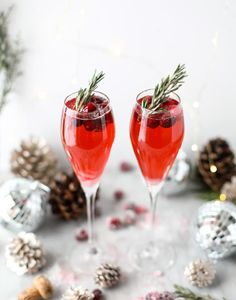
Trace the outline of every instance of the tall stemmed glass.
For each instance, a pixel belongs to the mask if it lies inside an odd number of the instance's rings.
[[[155,233],[154,228],[156,212],[156,207],[158,196],[167,175],[176,157],[183,140],[184,132],[184,119],[180,99],[177,95],[171,92],[160,101],[157,110],[153,109],[152,101],[153,97],[157,91],[158,87],[154,90],[147,90],[140,93],[137,97],[131,118],[130,129],[130,137],[134,152],[149,192],[151,204],[151,222],[152,224],[150,234],[145,232],[142,242],[135,246],[137,248],[132,250],[132,256],[137,266],[148,271],[162,270],[169,266],[173,261],[173,250],[168,243],[154,239]]]
[[[62,114],[61,129],[61,135],[62,141],[65,151],[73,169],[81,184],[86,196],[87,202],[87,212],[89,236],[89,254],[94,255],[99,251],[94,244],[94,232],[93,225],[94,217],[95,197],[99,184],[100,179],[108,159],[115,135],[115,129],[113,116],[108,97],[104,94],[99,92],[94,92],[91,96],[89,101],[79,113],[76,107],[76,97],[78,96],[78,92],[70,95],[65,100]]]

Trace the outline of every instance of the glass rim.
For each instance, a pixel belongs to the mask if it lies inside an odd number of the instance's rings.
[[[140,97],[143,93],[151,91],[153,92],[154,90],[154,88],[151,88],[144,90],[139,93],[136,97],[136,103],[140,106],[142,105],[137,101],[142,97]],[[176,100],[178,102],[178,106],[181,105],[181,100],[179,96],[179,95],[174,92],[173,92],[169,95],[174,95],[176,99],[173,100]],[[145,108],[145,110],[150,111],[149,109]]]
[[[93,94],[100,96],[107,101],[106,106],[99,110],[97,110],[93,112],[79,112],[75,109],[68,107],[66,103],[70,100],[72,99],[73,95],[75,95],[75,97],[78,93],[78,91],[77,91],[68,95],[64,100],[64,108],[66,108],[66,111],[70,114],[77,118],[90,119],[96,119],[101,117],[111,110],[110,104],[110,100],[108,96],[104,93],[99,91],[94,91],[92,95],[95,95]],[[99,111],[99,115],[98,113]]]

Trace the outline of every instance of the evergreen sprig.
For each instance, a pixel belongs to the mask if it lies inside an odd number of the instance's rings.
[[[105,74],[101,71],[101,72],[97,74],[97,72],[95,71],[91,79],[87,88],[81,88],[78,92],[78,94],[76,98],[75,106],[76,110],[80,112],[83,108],[90,100],[93,93],[97,88],[99,82],[104,79]]]
[[[155,89],[153,94],[151,103],[147,103],[149,102],[144,98],[142,102],[142,107],[148,109],[152,111],[157,111],[161,110],[161,104],[166,101],[166,100],[172,92],[174,92],[180,88],[184,82],[184,78],[187,77],[187,76],[184,63],[183,66],[179,64],[172,75],[168,75],[166,78],[162,78],[161,83],[156,85]]]
[[[202,296],[195,294],[194,292],[187,288],[185,288],[179,285],[174,285],[175,290],[174,292],[176,296],[184,298],[186,300],[216,300],[218,299],[214,298],[211,296],[210,295]],[[222,300],[226,300],[224,297]]]
[[[0,12],[0,72],[2,79],[2,89],[0,92],[0,114],[7,103],[7,95],[11,92],[13,85],[14,81],[21,73],[19,70],[19,65],[23,51],[20,47],[18,41],[11,41],[9,36],[8,29],[9,18],[14,7],[10,7],[6,12]]]

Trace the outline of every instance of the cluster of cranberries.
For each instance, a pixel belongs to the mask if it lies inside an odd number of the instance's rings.
[[[103,130],[107,124],[112,123],[113,123],[113,119],[112,112],[110,111],[106,113],[104,114],[104,109],[105,109],[108,104],[107,100],[101,97],[93,95],[90,102],[83,106],[82,114],[83,112],[85,117],[84,119],[78,118],[73,118],[72,121],[76,127],[79,127],[83,125],[86,130],[89,131],[94,131],[98,132]],[[67,104],[68,107],[74,109],[74,108],[76,100],[75,98],[73,99],[68,101]],[[89,113],[93,113],[93,117],[89,117]],[[105,116],[103,118],[99,117],[101,114]]]
[[[176,100],[169,98],[168,100],[161,104],[160,108],[164,110],[158,111],[160,112],[155,112],[149,115],[147,119],[147,126],[150,128],[156,128],[160,126],[164,128],[169,128],[173,126],[176,122],[178,116],[170,112],[177,107],[178,103]],[[141,121],[141,109],[140,107],[136,107],[134,114],[135,119],[139,122]],[[146,96],[144,97],[139,99],[138,102],[141,105],[145,97],[146,104],[151,103],[152,97],[153,96]]]

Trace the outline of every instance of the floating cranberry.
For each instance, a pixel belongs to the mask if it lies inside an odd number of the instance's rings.
[[[79,241],[84,241],[88,240],[88,233],[85,229],[81,229],[77,234],[76,232],[76,239]]]
[[[96,111],[97,109],[96,105],[92,102],[87,103],[85,106],[84,106],[82,111],[85,113],[88,113]]]
[[[84,120],[83,125],[84,123],[84,126],[87,131],[91,131],[95,129],[93,120]]]
[[[169,117],[161,119],[160,121],[160,125],[164,128],[169,128],[173,126],[176,122],[176,117],[174,116],[169,116]]]
[[[149,115],[147,122],[147,126],[154,129],[155,128],[159,126],[160,122],[159,117],[160,119],[160,115],[158,114],[154,114],[150,116]]]

